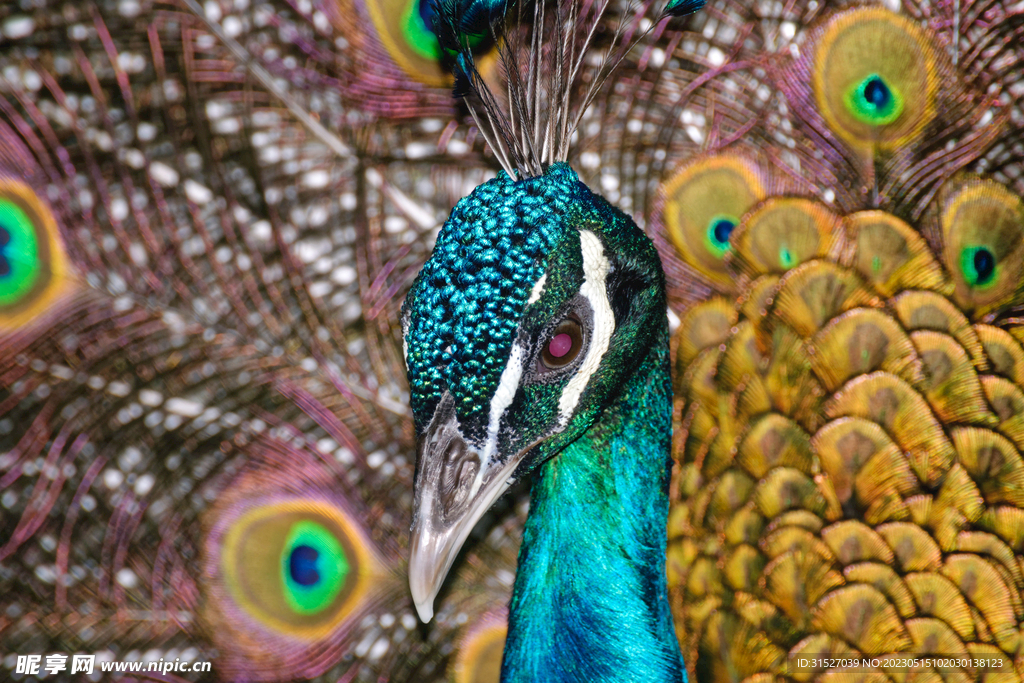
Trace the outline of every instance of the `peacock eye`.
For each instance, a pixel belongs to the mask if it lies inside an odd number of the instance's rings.
[[[46,265],[47,237],[38,220],[24,210],[29,205],[25,198],[12,193],[11,197],[0,195],[0,309],[22,305],[47,277]]]
[[[542,364],[549,369],[559,369],[568,365],[578,356],[583,345],[583,331],[580,323],[571,318],[567,318],[558,325],[544,345],[542,355]]]
[[[30,187],[18,181],[0,177],[0,328],[16,328],[48,309],[68,285],[65,255],[54,216],[40,196]]]
[[[407,45],[411,50],[421,57],[428,60],[440,60],[443,54],[433,28],[434,17],[436,13],[434,3],[430,0],[414,0],[406,4],[402,16],[401,30]]]
[[[998,182],[964,174],[948,181],[938,194],[938,222],[945,263],[954,280],[957,303],[972,315],[981,316],[1021,301],[1021,284],[1024,279],[1024,201],[1016,194]]]
[[[665,202],[660,218],[680,258],[717,288],[732,291],[737,284],[723,257],[730,251],[734,233],[740,223],[740,218],[766,198],[765,184],[768,177],[757,162],[737,154],[723,154],[700,158],[684,165],[661,189]]]
[[[438,5],[434,0],[365,0],[364,4],[369,13],[377,38],[394,63],[414,80],[432,87],[445,87],[451,84],[451,73],[446,65],[452,56],[441,45],[433,26]],[[485,76],[497,68],[497,53],[486,24],[478,31],[467,31],[468,43],[478,61],[477,66]],[[350,0],[328,0],[323,4],[331,11],[332,19],[343,32],[353,36],[354,41],[366,40],[365,27],[362,34],[353,30],[348,4]],[[382,79],[382,74],[375,74],[373,78]]]
[[[234,603],[262,623],[279,631],[296,635],[311,635],[341,622],[359,601],[359,575],[368,564],[359,546],[360,540],[349,527],[350,523],[342,511],[319,501],[297,500],[272,503],[253,508],[231,523],[220,545],[220,570]]]

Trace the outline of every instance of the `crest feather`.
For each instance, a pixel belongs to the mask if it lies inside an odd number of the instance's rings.
[[[464,98],[478,128],[510,177],[531,177],[541,175],[550,164],[567,160],[572,136],[589,105],[626,54],[644,37],[668,19],[692,13],[703,7],[704,0],[671,0],[656,12],[651,1],[629,6],[619,18],[609,42],[596,64],[586,59],[603,23],[611,0],[558,0],[550,7],[543,1],[534,2],[531,17],[521,1],[513,18],[508,0],[437,0],[434,29],[443,47],[454,53],[455,97]],[[507,91],[494,94],[475,66],[470,39],[488,31],[498,47]]]

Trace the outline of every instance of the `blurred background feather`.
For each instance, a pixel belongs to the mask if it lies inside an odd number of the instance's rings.
[[[109,659],[209,659],[215,680],[493,680],[525,503],[521,491],[483,521],[439,600],[435,623],[417,625],[404,577],[415,452],[398,321],[400,304],[453,204],[499,168],[450,92],[443,54],[425,26],[431,3],[378,0],[150,2],[21,0],[0,8],[0,265],[11,284],[0,296],[0,626],[5,675],[14,676],[12,654],[96,652]],[[1000,673],[959,672],[954,680],[1020,680],[1024,530],[1021,469],[1024,357],[1020,342],[1024,100],[1024,8],[1005,2],[905,2],[850,12],[820,1],[726,2],[681,22],[658,26],[633,50],[584,118],[569,157],[582,179],[644,225],[660,247],[669,278],[679,405],[669,572],[686,663],[698,681],[904,680],[895,674],[786,673],[787,652],[1005,652],[1018,668]],[[301,545],[346,560],[334,574],[292,552],[310,585],[282,582],[274,558]],[[828,285],[799,287],[799,265],[808,261],[841,265]],[[492,41],[478,45],[484,78],[501,79]],[[837,304],[835,291],[852,271],[860,288]],[[851,378],[885,384],[874,393],[842,389]],[[898,418],[871,411],[872,398],[889,397]]]

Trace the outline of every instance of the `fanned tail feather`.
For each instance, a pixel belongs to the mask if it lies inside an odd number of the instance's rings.
[[[1018,155],[1012,163],[1006,150],[1021,144],[1007,124],[1022,114],[1020,83],[977,90],[978,83],[996,81],[969,45],[980,33],[961,32],[950,46],[948,7],[906,7],[904,14],[871,4],[823,11],[812,21],[783,15],[776,26],[798,28],[768,35],[759,55],[736,55],[757,66],[751,81],[769,104],[752,131],[761,151],[751,155],[752,142],[713,145],[664,184],[653,222],[665,259],[718,295],[698,304],[684,286],[675,295],[685,308],[676,338],[678,388],[676,489],[679,502],[670,519],[669,573],[678,606],[677,629],[697,681],[776,680],[888,680],[907,675],[907,667],[869,667],[847,672],[823,664],[800,668],[798,660],[909,654],[999,659],[999,666],[922,669],[961,680],[1016,680],[1021,674],[1016,637],[1022,623],[1019,537],[999,518],[1017,507],[1016,480],[1024,449],[1008,409],[1022,389],[1014,370],[1021,332],[1012,315],[1021,306],[1018,250],[1024,233]],[[1001,67],[1018,74],[1022,58],[1001,51]],[[977,6],[967,5],[962,13],[976,18]]]

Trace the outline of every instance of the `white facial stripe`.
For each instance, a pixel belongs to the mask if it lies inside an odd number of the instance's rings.
[[[502,417],[513,401],[524,371],[524,351],[521,345],[517,343],[512,348],[509,360],[504,369],[500,378],[498,387],[491,401],[488,426],[485,444],[481,456],[481,462],[483,466],[479,468],[477,478],[473,485],[470,497],[474,496],[482,482],[482,477],[487,465],[492,459],[497,449],[498,433]]]
[[[531,294],[526,305],[531,305],[537,301],[538,301],[543,292],[544,287],[546,283],[546,273],[545,271],[534,285],[532,289]]]
[[[403,358],[407,371],[408,369],[408,342],[407,337],[409,330],[410,321],[408,316],[404,315],[401,317],[402,339]]]
[[[584,274],[584,281],[579,293],[589,301],[593,314],[593,328],[590,343],[583,361],[576,373],[570,380],[563,391],[559,401],[560,422],[563,427],[567,424],[589,380],[600,364],[602,358],[608,349],[615,324],[614,314],[607,295],[606,281],[610,268],[610,262],[605,256],[603,246],[599,238],[591,231],[581,230],[580,235]]]

